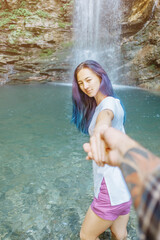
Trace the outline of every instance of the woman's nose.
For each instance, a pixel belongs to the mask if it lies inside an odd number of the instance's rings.
[[[84,89],[87,89],[88,87],[88,83],[84,82]]]

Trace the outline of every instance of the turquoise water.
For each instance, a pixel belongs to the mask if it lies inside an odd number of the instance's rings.
[[[89,137],[80,134],[70,122],[71,114],[71,87],[67,86],[51,84],[44,85],[32,85],[4,86],[0,88],[0,147],[1,151],[0,156],[0,240],[44,240],[74,240],[78,239],[80,227],[87,209],[92,200],[93,193],[92,172],[91,162],[85,161],[85,155],[82,149],[82,145]],[[127,112],[126,129],[127,133],[139,141],[145,146],[160,156],[160,95],[132,88],[116,88],[117,95],[121,97]],[[130,223],[130,236],[134,230],[134,224]]]

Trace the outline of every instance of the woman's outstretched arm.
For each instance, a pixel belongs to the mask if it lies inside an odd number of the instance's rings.
[[[97,118],[96,123],[93,134],[90,138],[90,144],[92,153],[94,157],[95,162],[100,166],[104,166],[105,156],[105,144],[104,140],[101,136],[101,133],[108,129],[111,125],[111,121],[113,120],[114,116],[112,111],[110,110],[104,110],[100,112]]]

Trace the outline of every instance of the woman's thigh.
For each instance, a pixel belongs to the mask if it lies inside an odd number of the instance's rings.
[[[117,218],[113,223],[111,227],[111,230],[114,235],[119,239],[123,239],[127,233],[127,225],[129,218],[129,214],[125,214],[127,215],[122,215]]]
[[[96,239],[96,237],[97,237],[107,229],[113,224],[113,221],[107,220],[105,220],[96,215],[92,210],[91,207],[89,207],[82,225],[80,235],[81,239],[85,239],[89,240]]]

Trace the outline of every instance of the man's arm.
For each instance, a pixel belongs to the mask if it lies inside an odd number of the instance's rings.
[[[135,147],[128,150],[124,155],[122,161],[120,165],[120,168],[123,174],[131,193],[135,208],[137,208],[139,205],[141,198],[145,182],[150,175],[160,164],[160,160],[159,158],[155,156],[147,150],[140,146],[135,143]]]
[[[148,177],[156,168],[156,167],[160,165],[160,159],[144,148],[142,146],[125,134],[111,127],[101,133],[101,138],[105,143],[106,152],[105,157],[105,163],[114,166],[119,166],[123,174],[131,193],[135,207],[137,208],[139,204],[142,195],[144,184]],[[88,153],[87,159],[94,159],[94,154],[91,150],[91,145],[93,144],[94,138],[89,144],[84,144],[84,150]]]

